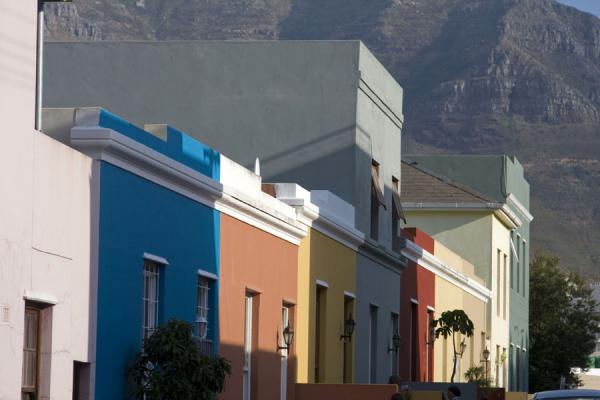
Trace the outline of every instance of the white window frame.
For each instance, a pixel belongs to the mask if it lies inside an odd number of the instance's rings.
[[[142,338],[145,339],[149,338],[154,332],[158,326],[159,314],[159,301],[160,273],[161,264],[151,259],[145,258],[144,260],[143,273],[143,293]]]
[[[205,276],[198,274],[197,285],[196,321],[196,333],[198,338],[205,341],[209,341],[210,323],[209,318],[210,306],[209,308],[210,298],[211,282],[212,280]],[[205,329],[201,329],[203,325]]]

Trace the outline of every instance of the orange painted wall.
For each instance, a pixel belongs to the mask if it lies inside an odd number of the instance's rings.
[[[281,335],[281,310],[284,302],[296,302],[297,294],[297,281],[298,247],[290,243],[221,213],[219,315],[219,354],[231,361],[233,374],[227,379],[224,393],[219,397],[223,400],[241,400],[243,395],[243,356],[245,305],[246,290],[257,291],[259,296],[254,300],[254,306],[257,328],[253,335],[252,388],[252,400],[280,400],[281,357],[277,349],[277,334]],[[288,363],[287,399],[294,400],[295,364],[294,347],[293,343]],[[294,313],[292,309],[291,326],[296,326]]]

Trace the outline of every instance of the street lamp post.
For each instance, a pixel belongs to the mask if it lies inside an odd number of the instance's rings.
[[[483,351],[483,356],[485,364],[485,372],[486,380],[490,379],[489,378],[489,370],[488,366],[490,354],[490,350],[486,346],[484,350]]]

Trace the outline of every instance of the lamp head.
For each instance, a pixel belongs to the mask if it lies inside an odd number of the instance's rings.
[[[284,342],[289,350],[293,341],[294,332],[290,326],[289,323],[288,325],[283,331],[283,336]]]
[[[486,347],[483,351],[483,356],[486,361],[489,360],[490,354],[490,350]]]
[[[396,351],[399,349],[400,345],[401,338],[397,331],[395,332],[392,339],[392,342],[394,350]]]

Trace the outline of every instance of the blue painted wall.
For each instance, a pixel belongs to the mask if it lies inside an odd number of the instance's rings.
[[[163,323],[174,317],[194,323],[196,311],[197,271],[201,269],[218,275],[219,245],[219,212],[106,162],[102,162],[100,169],[100,202],[97,342],[95,395],[97,399],[119,399],[128,398],[126,369],[136,353],[141,349],[142,333],[143,253],[149,253],[166,258],[170,264],[162,268],[160,275],[159,310],[159,322]],[[106,112],[101,120],[101,126],[109,127],[196,169],[217,180],[219,176],[218,154],[195,141],[189,141],[185,135],[171,129],[174,139],[166,142]],[[212,293],[212,311],[217,310],[218,287]],[[215,328],[217,316],[214,311],[210,316]],[[212,330],[213,342],[216,343],[217,331]],[[177,151],[177,142],[181,147]]]

